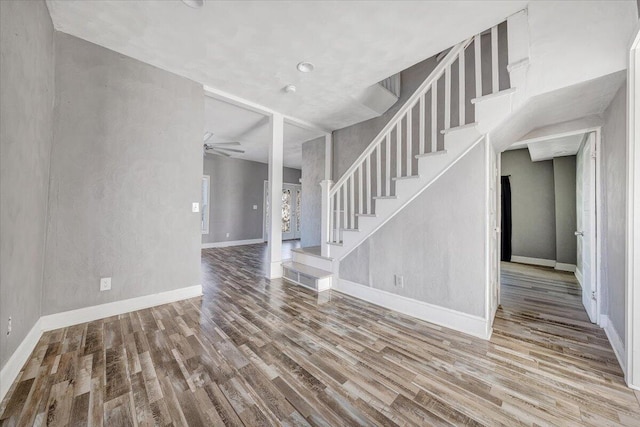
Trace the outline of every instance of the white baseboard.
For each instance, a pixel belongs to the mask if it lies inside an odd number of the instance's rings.
[[[576,265],[572,264],[562,263],[556,262],[555,267],[554,267],[556,270],[570,272],[575,272],[577,268]]]
[[[2,401],[24,365],[35,348],[42,334],[42,330],[40,324],[40,319],[38,319],[34,325],[6,363],[0,372],[0,401]]]
[[[255,244],[262,243],[265,241],[261,238],[257,239],[241,240],[232,241],[228,241],[209,243],[202,243],[202,249],[216,248],[236,246]]]
[[[527,264],[543,266],[550,267],[556,267],[556,261],[554,260],[534,258],[528,257],[511,255],[511,262]]]
[[[575,276],[579,283],[582,289],[583,278],[583,276],[581,272],[581,271],[576,268],[575,275]]]
[[[432,323],[468,334],[477,337],[488,340],[492,332],[491,321],[483,318],[447,308],[434,305],[373,288],[342,279],[334,280],[334,285],[332,289],[386,308]]]
[[[43,332],[70,326],[120,314],[195,297],[202,295],[202,285],[197,285],[169,291],[82,308],[40,317],[5,365],[0,372],[0,401],[2,400],[23,367],[28,358],[36,346]]]
[[[604,330],[614,351],[614,352],[622,370],[626,377],[626,367],[625,350],[623,342],[614,327],[607,315],[600,315],[600,325]]]
[[[42,331],[47,331],[70,326],[81,323],[88,322],[104,318],[181,300],[196,297],[202,295],[202,285],[198,285],[129,299],[127,299],[63,312],[50,315],[42,316],[40,319]]]

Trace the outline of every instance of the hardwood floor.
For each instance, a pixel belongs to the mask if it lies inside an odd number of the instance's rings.
[[[503,306],[498,312],[491,341],[484,341],[414,319],[332,291],[318,296],[303,288],[262,278],[263,245],[203,250],[204,296],[46,333],[0,407],[2,425],[286,425],[564,425],[640,425],[640,408],[633,392],[624,385],[622,374],[603,331],[588,322],[581,307],[579,289],[570,276],[539,268],[504,265]]]

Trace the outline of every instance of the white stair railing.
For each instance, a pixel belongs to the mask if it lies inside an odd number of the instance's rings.
[[[488,95],[499,91],[500,80],[498,38],[498,25],[487,32],[491,40],[491,86],[483,89],[482,75],[482,33],[470,38],[453,47],[445,57],[379,133],[351,166],[333,186],[328,180],[323,183],[323,238],[322,255],[329,255],[329,245],[342,243],[345,230],[357,230],[357,217],[374,215],[375,199],[394,197],[392,184],[397,179],[411,177],[419,157],[445,150],[438,143],[438,135],[451,128],[452,116],[452,81],[456,76],[452,75],[452,67],[457,61],[457,103],[458,110],[457,127],[469,124],[466,113],[469,103],[466,92],[467,80],[474,80],[476,98]],[[466,51],[473,44],[474,73],[466,73]],[[439,90],[444,90],[443,107],[438,94]],[[418,124],[415,130],[412,124],[417,115]],[[428,101],[430,105],[431,115],[427,118]],[[443,84],[438,84],[444,78]]]

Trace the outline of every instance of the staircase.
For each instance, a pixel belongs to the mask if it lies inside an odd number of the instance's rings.
[[[336,272],[338,263],[373,233],[388,221],[441,176],[509,115],[513,108],[513,96],[517,91],[508,84],[506,37],[498,38],[508,30],[505,23],[472,37],[453,47],[409,99],[337,182],[323,181],[322,243],[320,248],[309,248],[295,251],[288,269],[301,271],[307,266],[320,269],[323,273]]]

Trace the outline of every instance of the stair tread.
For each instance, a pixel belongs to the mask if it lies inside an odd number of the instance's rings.
[[[515,92],[516,88],[509,88],[493,93],[474,98],[471,101],[472,105],[482,101],[493,98],[501,96],[510,94],[514,92]]]
[[[396,181],[401,180],[415,179],[419,179],[421,177],[418,175],[406,175],[408,176],[393,177],[392,180]]]
[[[344,231],[354,232],[358,232],[360,231],[359,229],[347,228],[342,228],[339,230]]]
[[[416,158],[428,157],[438,155],[442,155],[447,153],[447,150],[439,150],[439,151],[424,153],[415,155],[415,159]]]
[[[364,214],[356,213],[356,216],[361,217],[377,217],[377,215],[375,214]]]
[[[295,248],[290,251],[295,252],[301,254],[311,256],[325,260],[332,261],[333,261],[333,258],[329,257],[322,256],[320,253],[320,246],[313,246],[315,247],[299,248]]]
[[[373,199],[397,199],[397,196],[374,196]]]
[[[342,242],[328,242],[329,245],[338,246],[342,247],[343,246]]]
[[[443,134],[445,134],[453,132],[470,128],[476,127],[478,124],[477,122],[474,122],[463,125],[448,128],[440,131]]]
[[[287,262],[283,263],[283,267],[306,275],[314,277],[318,279],[328,277],[333,275],[333,273],[329,271],[323,270],[318,268],[295,262]]]

